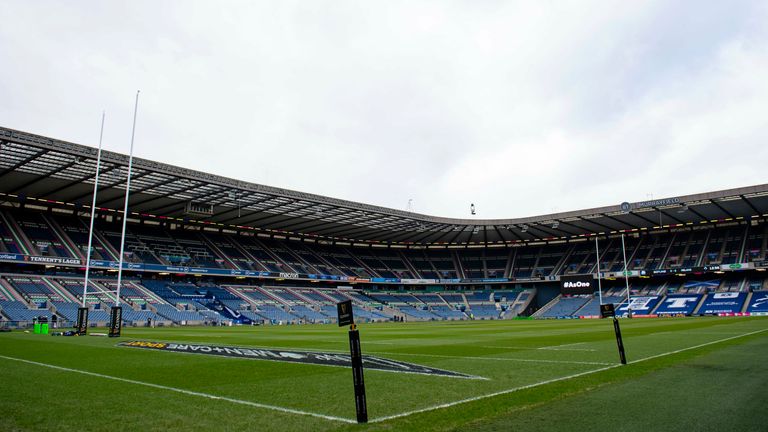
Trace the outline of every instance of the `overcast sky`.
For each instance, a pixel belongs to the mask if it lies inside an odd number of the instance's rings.
[[[469,217],[470,202],[475,204],[478,218],[521,217],[693,193],[768,183],[768,11],[765,1],[468,1],[464,2],[364,1],[57,1],[2,0],[0,4],[0,125],[96,147],[102,108],[107,111],[105,149],[128,153],[135,91],[141,89],[135,155],[142,157],[253,182],[401,209],[411,200],[415,212],[451,217]]]

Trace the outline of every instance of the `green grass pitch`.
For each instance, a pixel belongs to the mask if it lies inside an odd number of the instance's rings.
[[[723,318],[623,319],[621,323],[629,364],[621,367],[610,320],[496,321],[366,324],[360,326],[363,353],[487,378],[467,379],[366,370],[365,376],[370,423],[356,425],[351,370],[346,368],[143,350],[115,346],[118,341],[135,340],[199,343],[233,346],[348,352],[347,329],[326,325],[208,328],[192,327],[160,328],[125,328],[122,339],[99,337],[54,337],[22,332],[0,333],[0,430],[78,430],[131,431],[168,430],[346,431],[543,430],[740,430],[768,431],[768,318]]]

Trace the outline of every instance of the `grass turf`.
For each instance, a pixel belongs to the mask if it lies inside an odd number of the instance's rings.
[[[311,430],[451,430],[472,426],[473,430],[508,430],[515,427],[534,430],[605,429],[642,430],[663,419],[664,430],[704,429],[708,425],[740,425],[739,431],[766,424],[764,411],[766,374],[761,368],[768,350],[768,318],[745,318],[624,319],[621,324],[630,365],[619,367],[611,322],[593,320],[447,322],[361,325],[363,353],[481,376],[488,380],[472,380],[366,370],[369,425],[346,424],[342,421],[355,419],[350,370],[344,368],[139,350],[115,346],[116,339],[90,337],[62,338],[18,332],[0,334],[0,430],[49,430],[67,428],[91,430],[200,430],[204,429]],[[347,349],[346,330],[321,325],[276,327],[125,329],[123,340],[135,339],[255,347],[342,351]],[[215,399],[13,360],[20,359],[236,400]],[[339,418],[329,419],[273,410],[246,403],[266,405]]]

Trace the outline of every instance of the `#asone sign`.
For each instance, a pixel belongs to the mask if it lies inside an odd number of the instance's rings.
[[[568,295],[591,294],[597,289],[592,275],[574,275],[572,276],[561,276],[560,280],[561,294]]]

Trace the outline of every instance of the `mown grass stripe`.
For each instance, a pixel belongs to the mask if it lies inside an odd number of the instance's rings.
[[[493,357],[471,356],[460,356],[418,353],[394,352],[382,352],[378,351],[374,354],[411,356],[434,357],[436,358],[455,359],[487,360],[492,361],[505,361],[520,362],[543,363],[571,364],[584,365],[608,365],[611,363],[603,362],[579,361],[562,360],[540,359],[519,358],[509,357]]]
[[[619,367],[621,364],[613,365],[578,373],[513,388],[477,396],[424,408],[387,416],[380,417],[369,420],[370,423],[376,423],[440,409],[448,408],[454,406],[507,394],[538,387],[557,382],[564,381],[600,372]],[[720,343],[768,331],[768,328],[755,331],[696,345],[663,353],[628,362],[628,364],[634,364],[703,347]]]
[[[77,373],[90,376],[158,389],[176,392],[182,394],[216,400],[220,400],[237,404],[243,405],[287,413],[314,417],[332,421],[355,424],[357,423],[355,420],[293,409],[226,397],[188,390],[146,382],[113,376],[60,366],[12,357],[0,355],[3,359],[25,363],[67,372]]]

